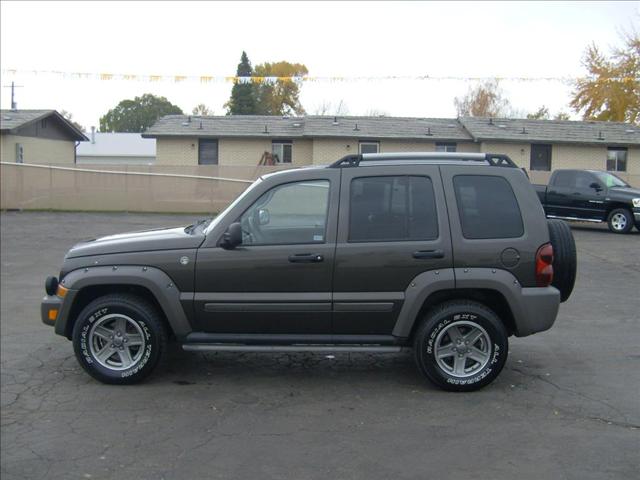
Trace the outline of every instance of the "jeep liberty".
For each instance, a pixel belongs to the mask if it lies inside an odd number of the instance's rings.
[[[330,165],[282,171],[260,177],[217,217],[188,226],[108,236],[79,243],[68,251],[58,277],[47,277],[41,309],[42,321],[72,341],[79,364],[93,377],[105,383],[130,384],[149,376],[172,340],[188,351],[287,352],[395,352],[412,347],[419,370],[436,385],[451,391],[471,391],[491,383],[499,374],[507,360],[509,336],[523,337],[551,328],[561,303],[571,295],[576,273],[576,251],[571,231],[562,220],[547,220],[539,199],[526,174],[504,155],[477,153],[389,153],[348,156]]]

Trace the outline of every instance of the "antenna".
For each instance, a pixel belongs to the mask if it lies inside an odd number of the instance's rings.
[[[24,86],[20,85],[15,85],[13,81],[12,80],[11,85],[5,85],[4,88],[11,88],[11,110],[17,110],[17,104],[15,101],[15,88],[20,88]]]

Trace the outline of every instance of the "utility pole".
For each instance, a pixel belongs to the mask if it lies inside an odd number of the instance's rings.
[[[15,85],[13,81],[12,80],[11,85],[5,85],[4,88],[11,88],[11,110],[17,110],[17,104],[15,101],[15,88],[20,88],[24,86],[19,85]]]

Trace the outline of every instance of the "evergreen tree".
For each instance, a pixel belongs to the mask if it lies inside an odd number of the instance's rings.
[[[236,80],[232,88],[230,100],[225,105],[228,115],[249,115],[257,113],[256,108],[255,90],[253,84],[248,81],[246,83]],[[252,77],[253,70],[247,54],[243,50],[240,63],[238,64],[236,76],[241,77]]]

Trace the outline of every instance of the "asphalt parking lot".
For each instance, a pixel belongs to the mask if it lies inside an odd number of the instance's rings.
[[[115,232],[188,223],[195,216],[124,214],[36,213],[1,213],[1,479],[139,478],[144,479],[256,478],[261,479],[422,479],[433,478],[604,479],[637,478],[640,463],[640,234],[616,235],[599,226],[573,227],[579,254],[578,281],[572,298],[562,306],[556,325],[550,331],[527,338],[511,339],[510,356],[502,375],[491,386],[472,394],[445,393],[425,382],[415,368],[410,354],[375,355],[265,354],[198,354],[174,352],[168,365],[140,386],[120,387],[101,385],[83,372],[74,358],[71,343],[40,322],[39,307],[45,276],[57,273],[65,251],[79,239]]]

